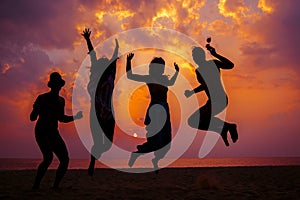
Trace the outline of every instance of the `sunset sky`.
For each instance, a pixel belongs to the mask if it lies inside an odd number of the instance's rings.
[[[122,105],[126,93],[134,83],[124,78],[126,52],[134,47],[140,48],[155,45],[155,41],[147,41],[134,35],[130,38],[121,37],[123,32],[138,28],[165,28],[173,30],[204,46],[207,37],[212,37],[212,44],[219,53],[230,59],[235,65],[234,69],[222,71],[223,82],[229,97],[229,103],[226,113],[226,120],[237,123],[240,136],[238,142],[228,148],[219,140],[207,157],[261,157],[300,156],[300,134],[299,130],[300,108],[300,70],[298,56],[300,41],[299,10],[300,2],[292,0],[201,0],[197,1],[187,0],[145,0],[141,1],[129,0],[99,0],[51,1],[29,0],[25,1],[1,0],[0,7],[0,68],[0,158],[40,158],[41,154],[34,138],[34,123],[28,119],[36,96],[49,90],[46,85],[51,71],[60,71],[67,83],[60,94],[66,99],[66,114],[72,114],[72,106],[75,111],[88,109],[88,100],[72,104],[72,96],[75,79],[81,76],[77,69],[85,69],[85,75],[88,75],[88,69],[84,61],[87,57],[86,43],[80,34],[86,26],[92,29],[91,39],[95,47],[105,40],[110,45],[105,56],[110,57],[114,46],[114,38],[119,36],[120,48],[120,58],[117,63],[117,72],[116,83],[120,81],[114,102],[120,127],[116,128],[115,141],[118,146],[131,151],[144,140],[132,137],[134,133],[143,135],[142,123],[149,100],[147,88],[143,86],[133,92],[129,99],[129,108],[134,125],[130,125]],[[170,51],[163,51],[156,48],[136,50],[132,66],[145,65],[155,56],[162,56],[166,61],[167,68],[166,74],[173,75],[173,61],[180,65],[180,74],[187,79],[193,88],[197,85],[193,67],[194,63],[187,63],[185,57],[177,57],[172,51],[185,56],[191,49],[188,44],[175,48],[176,44],[184,43],[171,35],[167,35],[157,45]],[[74,124],[60,124],[60,132],[67,145],[71,158],[88,158],[88,152],[79,137]],[[179,118],[183,111],[178,109],[194,109],[176,97],[176,93],[183,94],[185,88],[179,80],[169,92],[169,99],[173,132],[174,137],[179,126],[185,119]],[[194,141],[184,154],[183,157],[197,157],[205,133],[198,131]],[[197,99],[200,105],[206,100],[205,94],[197,94]],[[89,112],[84,112],[84,118],[81,123],[88,125]],[[90,137],[90,133],[86,132],[86,138]],[[98,52],[98,56],[102,56],[102,52]]]

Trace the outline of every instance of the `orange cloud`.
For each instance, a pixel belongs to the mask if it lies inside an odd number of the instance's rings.
[[[217,33],[219,35],[231,35],[233,30],[235,27],[220,19],[218,19],[212,22],[208,25],[207,30],[212,32],[213,33]]]
[[[267,4],[267,0],[259,0],[258,3],[258,8],[259,8],[263,11],[268,13],[272,13],[274,10],[274,9],[269,3],[268,5],[269,1]]]
[[[248,6],[247,8],[243,0],[220,0],[218,4],[218,6],[220,14],[221,14],[226,17],[231,17],[236,20],[239,21],[241,16],[242,17],[246,15],[246,14],[249,10]]]
[[[249,1],[243,0],[219,0],[216,5],[210,1],[174,0],[161,1],[157,0],[135,2],[137,1],[108,0],[91,2],[77,1],[71,6],[69,1],[56,9],[56,4],[44,3],[40,5],[45,12],[51,11],[50,15],[37,16],[42,12],[35,12],[28,6],[27,10],[33,20],[24,23],[25,18],[15,19],[7,19],[15,30],[8,27],[3,29],[3,44],[0,49],[2,57],[1,68],[3,85],[1,98],[2,108],[14,114],[25,111],[24,118],[17,120],[27,123],[27,115],[37,94],[48,90],[47,86],[48,74],[52,72],[49,68],[53,68],[63,73],[66,84],[61,94],[66,98],[66,109],[71,112],[71,103],[73,83],[78,74],[76,70],[80,65],[83,58],[87,56],[87,48],[84,40],[80,34],[84,28],[88,27],[92,29],[92,41],[95,46],[108,38],[125,30],[142,27],[164,27],[177,30],[204,44],[206,33],[213,37],[212,45],[223,55],[234,61],[236,67],[232,70],[222,72],[225,85],[229,95],[229,112],[233,121],[238,120],[245,124],[249,131],[242,132],[246,138],[255,125],[249,125],[248,121],[255,120],[259,122],[267,120],[270,115],[290,112],[294,109],[299,111],[299,95],[298,88],[299,78],[295,74],[297,62],[293,62],[296,58],[298,44],[297,35],[297,4],[293,1],[282,1],[278,3],[268,0]],[[171,52],[150,51],[147,57],[142,52],[138,52],[139,58],[136,58],[136,64],[147,64],[153,55],[162,55],[171,66],[175,60],[181,68],[180,72],[190,81],[193,86],[197,85],[193,66],[170,51],[189,57],[191,50],[188,45],[178,45],[181,41],[170,34],[160,36],[163,48]],[[133,98],[130,104],[132,118],[142,125],[145,110],[146,98],[142,99]],[[120,40],[120,51],[124,51],[130,45],[142,48],[145,43],[157,44],[155,40],[145,42],[143,37],[134,36],[128,40]],[[173,96],[169,94],[171,111],[174,117],[172,123],[175,127],[178,123],[177,103],[172,100]],[[87,99],[79,98],[75,106],[88,108],[90,103]],[[118,67],[119,76],[125,72],[125,59],[121,58]],[[32,45],[43,53],[28,52],[27,47]],[[122,93],[117,100],[118,109],[122,107]],[[210,6],[213,11],[206,15],[203,9]],[[205,96],[199,94],[199,101],[205,101]],[[253,110],[261,111],[261,116],[257,116]],[[135,107],[134,101],[144,105]],[[32,24],[39,29],[28,29]],[[142,95],[147,96],[148,92],[145,88]],[[290,123],[294,122],[297,117],[291,117]],[[46,21],[50,26],[40,26]],[[88,124],[88,118],[84,118],[84,123]],[[182,92],[185,88],[181,87],[177,91]],[[86,85],[82,85],[81,89],[86,90]],[[127,91],[125,86],[120,92]],[[113,49],[113,43],[107,48]],[[266,130],[270,124],[266,122]],[[26,7],[25,3],[20,6]],[[67,9],[71,7],[76,9]]]
[[[8,73],[6,72],[11,68],[9,64],[4,64],[2,68],[2,74]]]

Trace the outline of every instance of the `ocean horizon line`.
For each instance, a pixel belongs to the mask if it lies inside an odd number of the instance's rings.
[[[170,159],[162,159],[159,163],[160,168],[180,168],[215,167],[237,167],[266,166],[300,166],[300,157],[244,157],[240,158],[180,158],[176,160]],[[42,159],[40,158],[0,158],[0,170],[29,170],[36,169]],[[120,158],[112,158],[108,159],[103,159],[102,162],[96,162],[96,168],[105,168],[124,169],[128,169],[128,159]],[[89,164],[89,159],[70,159],[69,169],[87,169]],[[133,168],[152,168],[151,158],[139,158],[136,162]],[[50,169],[56,169],[59,163],[58,159],[53,159],[53,161],[49,168]]]

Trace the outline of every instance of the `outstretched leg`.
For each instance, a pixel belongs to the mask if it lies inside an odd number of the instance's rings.
[[[102,154],[110,149],[112,145],[114,133],[115,122],[113,118],[110,120],[106,120],[99,118],[99,122],[96,123],[100,123],[90,127],[93,133],[94,139],[94,145],[92,148],[91,153],[90,162],[88,170],[88,174],[89,176],[93,176],[95,168],[95,161],[100,158]],[[94,129],[97,128],[99,129]]]
[[[60,135],[58,135],[54,144],[53,149],[54,152],[58,158],[60,163],[56,172],[56,177],[53,186],[53,188],[58,188],[61,181],[67,170],[69,162],[69,158],[67,149],[65,144],[63,140]]]
[[[136,160],[140,155],[143,155],[140,153],[136,152],[132,152],[129,160],[128,165],[130,167],[132,167]]]
[[[93,176],[94,172],[95,164],[95,156],[94,158],[93,154],[91,154],[89,167],[88,168],[88,174],[89,176]]]
[[[220,119],[216,117],[213,117],[211,121],[212,121],[212,125],[208,129],[216,132],[220,134],[226,146],[229,146],[229,143],[227,138],[227,134],[229,131],[232,140],[234,144],[238,139],[237,125],[232,123],[230,123],[223,121]]]
[[[226,146],[230,146],[227,138],[227,132],[229,131],[231,135],[233,142],[236,142],[238,135],[237,137],[236,125],[224,121],[214,116],[212,116],[211,109],[211,105],[208,103],[202,107],[191,115],[188,120],[188,124],[193,128],[195,128],[201,130],[208,130],[213,131],[220,134],[221,137]]]
[[[153,167],[156,173],[158,173],[159,167],[158,168],[158,163],[159,159],[156,157],[152,159],[152,161]]]
[[[155,156],[152,160],[152,162],[154,170],[159,170],[158,162],[165,156],[170,149],[171,145],[170,143],[166,145],[160,149],[154,152],[154,156]],[[157,173],[159,172],[157,171],[156,171]]]
[[[103,141],[103,135],[104,135],[97,117],[95,113],[95,111],[90,111],[90,128],[92,135],[94,144],[91,149],[90,164],[89,162],[88,173],[89,176],[93,176],[94,172],[95,164],[95,160],[101,157],[102,153]]]
[[[102,129],[104,134],[103,137],[103,147],[101,149],[101,153],[107,152],[111,147],[113,142],[114,131],[115,125],[115,121],[113,117],[113,115],[110,120],[103,120],[100,122],[101,126]]]
[[[51,148],[51,147],[49,144],[49,142],[46,137],[42,137],[38,136],[37,135],[36,140],[41,151],[43,155],[43,160],[39,165],[37,171],[37,172],[34,183],[32,188],[35,189],[39,189],[41,181],[45,174],[53,159],[53,154]]]

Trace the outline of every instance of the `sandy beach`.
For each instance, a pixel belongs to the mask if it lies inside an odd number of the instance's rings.
[[[111,169],[96,169],[94,177],[88,177],[86,170],[69,170],[62,182],[61,189],[56,191],[51,189],[55,174],[55,170],[49,170],[47,173],[39,191],[32,191],[31,187],[36,171],[34,170],[10,170],[0,171],[0,181],[1,185],[0,194],[0,199],[104,199],[197,199],[296,199],[300,199],[300,166],[287,166],[277,167],[223,167],[201,168],[169,168],[161,169],[158,174],[153,172],[138,174],[126,173]]]

